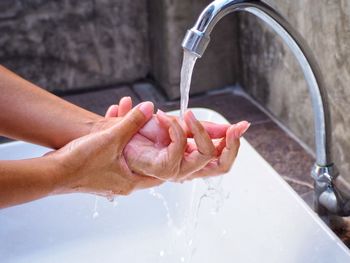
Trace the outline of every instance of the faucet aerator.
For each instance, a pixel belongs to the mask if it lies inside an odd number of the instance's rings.
[[[203,55],[210,41],[210,37],[205,35],[205,34],[195,29],[191,29],[187,31],[187,32],[182,43],[182,47],[186,50],[194,54],[199,58]]]

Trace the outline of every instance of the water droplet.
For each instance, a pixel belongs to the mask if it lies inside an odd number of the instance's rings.
[[[113,202],[113,207],[117,207],[118,203],[117,199],[114,199]]]
[[[166,254],[165,253],[162,249],[159,254],[160,254],[160,257],[162,257]]]
[[[98,210],[97,212],[98,208],[98,199],[99,198],[95,197],[94,209],[93,212],[94,210],[92,217],[94,219],[96,219],[99,215]]]
[[[95,211],[92,216],[93,219],[95,219],[99,217],[99,213],[96,211]]]
[[[107,200],[111,202],[114,202],[115,196],[114,197],[113,193],[110,193],[106,195]]]
[[[188,246],[192,246],[193,242],[192,238],[190,241],[189,239]]]
[[[227,232],[226,228],[225,230],[224,228],[221,233],[222,238],[223,237],[226,236]]]
[[[181,257],[180,260],[181,262],[185,262],[185,258],[183,257]]]

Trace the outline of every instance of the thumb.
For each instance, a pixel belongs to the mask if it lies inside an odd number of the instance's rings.
[[[133,136],[144,126],[146,122],[150,120],[153,115],[154,106],[152,102],[143,102],[138,105],[126,114],[116,125],[111,128],[114,135],[115,141],[122,150]]]

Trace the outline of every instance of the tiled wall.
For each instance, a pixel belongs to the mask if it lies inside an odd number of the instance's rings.
[[[350,102],[350,2],[346,0],[296,0],[292,1],[276,0],[266,0],[276,9],[300,32],[310,46],[320,66],[325,80],[329,98],[333,128],[332,137],[334,138],[333,149],[335,161],[343,176],[350,180]],[[240,14],[240,46],[243,70],[241,82],[245,88],[274,114],[300,138],[313,148],[312,111],[304,78],[295,59],[288,49],[273,32],[251,15]]]

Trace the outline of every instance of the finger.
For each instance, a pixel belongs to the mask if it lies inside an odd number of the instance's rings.
[[[130,140],[144,125],[153,115],[154,106],[152,102],[143,102],[137,106],[129,112],[115,125],[111,127],[109,131],[113,137],[113,140],[118,148],[118,150],[122,150],[125,146]]]
[[[218,172],[221,173],[227,173],[230,169],[233,163],[236,158],[240,144],[239,138],[245,133],[250,126],[251,125],[247,121],[243,121],[236,124],[237,125],[232,125],[228,130],[226,134],[226,145],[222,152],[218,161]]]
[[[223,150],[226,146],[226,136],[223,138],[219,140],[221,141],[219,141],[215,143],[214,143],[217,153],[218,156],[221,155],[221,154]]]
[[[222,150],[225,148],[226,144],[226,137],[222,138],[223,139],[213,141],[213,143],[216,149],[216,152],[217,156],[221,154]],[[187,140],[186,153],[190,153],[197,150],[197,146],[194,142],[190,141],[188,141],[192,139]]]
[[[216,155],[216,149],[208,134],[203,127],[200,122],[195,119],[195,117],[191,111],[187,111],[185,115],[185,120],[186,124],[190,129],[193,135],[194,139],[196,143],[197,149],[192,151],[189,155],[185,157],[181,165],[181,175],[182,179],[191,174],[201,169],[207,165]]]
[[[230,169],[233,163],[236,158],[240,144],[239,137],[237,133],[238,132],[240,127],[236,125],[232,125],[228,130],[226,136],[226,145],[221,154],[218,160],[218,173],[227,173]]]
[[[105,115],[106,118],[117,117],[118,115],[118,105],[111,105],[108,109]]]
[[[222,138],[224,137],[227,131],[227,129],[231,126],[228,124],[218,124],[210,122],[205,121],[201,121],[201,123],[204,128],[208,134],[211,139],[215,139]],[[193,134],[191,134],[190,130],[187,126],[186,133],[189,138],[193,136]]]
[[[248,129],[250,126],[252,124],[246,121],[242,121],[236,124],[234,130],[235,128],[235,136],[236,138],[240,138]]]
[[[245,122],[241,122],[231,126],[228,130],[226,134],[226,145],[221,154],[218,160],[208,163],[206,167],[190,175],[187,179],[191,180],[191,179],[207,177],[219,175],[227,173],[230,169],[236,158],[240,145],[239,139],[242,135],[249,127],[251,123]]]
[[[132,108],[132,102],[131,97],[123,97],[119,102],[118,117],[122,117],[126,115]]]
[[[201,123],[202,125],[209,135],[210,138],[213,139],[223,138],[225,135],[227,131],[227,129],[231,126],[228,124],[219,124],[211,122],[205,121],[201,121]],[[193,135],[190,128],[186,123],[180,122],[182,127],[184,130],[188,139],[193,137]],[[179,120],[179,117],[175,116],[170,116],[170,118],[174,118],[178,120]]]
[[[187,111],[185,114],[185,122],[188,127],[189,127],[194,139],[197,146],[198,151],[202,154],[204,155],[211,156],[215,155],[216,151],[215,147],[209,135],[201,124],[195,117],[192,111]]]
[[[166,171],[171,175],[177,175],[180,169],[180,165],[184,154],[187,140],[186,139],[185,134],[183,130],[177,120],[173,118],[168,118],[166,114],[158,109],[157,117],[161,124],[169,128],[169,135],[171,141],[167,148],[168,154],[168,162],[167,167],[169,167],[169,171]]]

